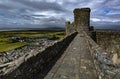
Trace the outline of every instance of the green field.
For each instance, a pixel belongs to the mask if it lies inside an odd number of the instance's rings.
[[[24,43],[18,42],[16,43],[12,43],[8,44],[0,45],[0,52],[4,52],[14,49],[27,45]]]
[[[40,37],[42,40],[43,37],[48,39],[51,40],[57,40],[63,38],[65,34],[65,31],[54,31],[40,30],[41,31],[37,30],[38,31],[34,30],[27,30],[25,31],[8,31],[0,32],[0,52],[4,52],[18,48],[23,46],[27,44],[26,43],[13,40],[12,37],[17,36],[17,37],[21,37],[25,40],[28,40],[29,37],[33,38]],[[41,39],[36,39],[39,40]],[[29,41],[28,43],[30,43]]]

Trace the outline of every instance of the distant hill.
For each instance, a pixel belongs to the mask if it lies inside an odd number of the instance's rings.
[[[43,29],[54,30],[65,30],[65,28],[59,27],[47,27]]]
[[[100,29],[113,30],[120,30],[120,26],[99,26],[97,27],[96,25],[95,29]]]
[[[44,28],[0,28],[0,31],[8,31],[21,30],[65,30],[65,28],[59,27],[48,27]]]

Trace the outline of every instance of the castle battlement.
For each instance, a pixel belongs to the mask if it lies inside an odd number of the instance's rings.
[[[91,11],[90,8],[76,8],[76,10],[75,8],[73,12],[75,13],[76,12],[80,12],[80,11],[84,12],[82,11],[89,12]]]

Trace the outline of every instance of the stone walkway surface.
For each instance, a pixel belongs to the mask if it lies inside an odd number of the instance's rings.
[[[98,79],[97,72],[94,65],[91,54],[90,53],[87,42],[86,41],[84,35],[80,34],[78,34],[71,43],[62,56],[56,63],[50,71],[45,78],[46,79]]]

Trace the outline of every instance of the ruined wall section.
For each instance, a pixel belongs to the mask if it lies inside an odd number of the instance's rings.
[[[96,40],[97,44],[101,45],[104,49],[108,51],[112,51],[116,53],[118,53],[120,50],[120,31],[112,30],[96,30]]]
[[[90,26],[89,29],[88,35],[95,41],[96,41],[96,31],[94,30],[94,26]]]
[[[76,32],[76,28],[73,21],[73,23],[69,23],[71,22],[69,21],[67,22],[66,23],[66,35],[69,35],[75,32]]]
[[[93,58],[94,66],[95,67],[97,71],[96,75],[100,76],[99,77],[98,79],[119,79],[120,78],[119,67],[113,62],[111,57],[109,53],[108,54],[108,50],[107,53],[104,49],[103,51],[103,48],[99,46],[96,42],[91,39],[91,37],[87,36],[86,35],[87,39],[86,37],[87,42],[85,43],[88,43],[88,47],[90,51],[92,58]]]

